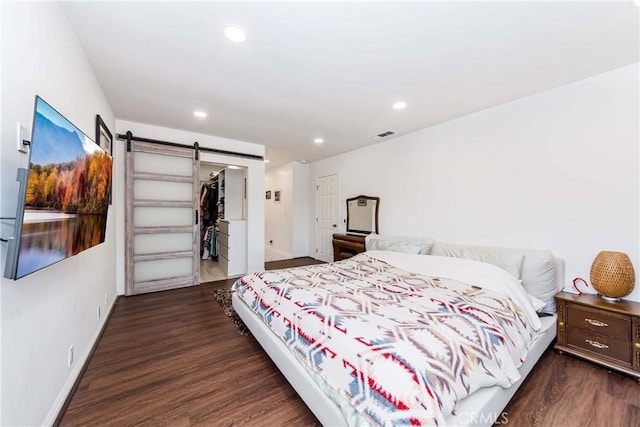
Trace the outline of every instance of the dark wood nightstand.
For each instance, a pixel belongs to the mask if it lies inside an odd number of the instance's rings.
[[[333,246],[334,261],[338,261],[349,258],[357,254],[365,251],[365,236],[354,235],[335,233],[332,240]]]
[[[629,301],[623,301],[615,303],[606,301],[594,295],[578,295],[562,292],[555,296],[557,303],[558,316],[557,331],[557,343],[554,348],[561,354],[565,352],[627,374],[631,376],[640,384],[640,303]]]

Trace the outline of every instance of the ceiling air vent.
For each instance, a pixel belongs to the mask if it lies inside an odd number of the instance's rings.
[[[385,138],[395,134],[397,132],[389,130],[380,133],[374,136],[373,139],[377,139],[376,140]]]

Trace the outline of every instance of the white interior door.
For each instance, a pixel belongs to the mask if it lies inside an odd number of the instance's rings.
[[[198,174],[199,162],[195,160],[195,149],[171,147],[141,142],[132,142],[131,151],[126,154],[125,178],[126,182],[125,231],[126,244],[125,267],[125,295],[131,295],[195,285],[199,283],[199,248],[198,201],[199,185]]]
[[[338,232],[338,175],[329,175],[316,178],[316,225],[315,240],[316,244],[315,255],[316,259],[327,262],[333,262],[332,234]]]

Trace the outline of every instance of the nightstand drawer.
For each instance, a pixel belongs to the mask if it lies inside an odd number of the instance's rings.
[[[600,311],[592,310],[579,306],[567,304],[567,319],[569,327],[580,328],[590,332],[617,338],[627,341],[630,339],[631,327],[631,319],[627,317],[618,316],[614,314],[610,314]]]
[[[630,364],[630,344],[628,340],[619,339],[604,335],[593,333],[579,328],[569,327],[567,331],[567,345],[579,347],[590,352],[622,362],[626,364]]]

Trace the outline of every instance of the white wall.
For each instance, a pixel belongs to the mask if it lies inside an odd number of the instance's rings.
[[[293,234],[292,249],[292,253],[293,257],[307,256],[309,253],[309,242],[307,230],[308,230],[310,218],[309,203],[310,194],[307,188],[311,185],[309,179],[310,168],[308,164],[304,164],[297,162],[293,162],[292,172],[293,170],[292,180],[293,208],[291,217]]]
[[[265,209],[266,227],[265,242],[269,251],[280,259],[285,259],[297,257],[309,255],[308,227],[309,221],[309,166],[298,162],[292,162],[267,171],[265,178],[265,191],[272,191],[271,199],[265,199]],[[281,191],[280,203],[275,201],[275,191]]]
[[[265,179],[265,191],[271,191],[271,199],[265,199],[265,242],[270,252],[278,255],[280,259],[293,258],[292,242],[293,243],[292,213],[293,195],[292,189],[293,185],[293,163],[288,163],[270,170],[266,172]],[[281,197],[279,202],[275,201],[275,191],[280,191]]]
[[[344,231],[345,198],[359,194],[380,196],[380,234],[422,236],[450,242],[548,249],[566,260],[566,284],[578,275],[589,280],[590,265],[600,250],[623,251],[629,255],[640,278],[639,221],[639,70],[638,63],[625,67],[358,150],[310,164],[313,178],[328,173],[339,172],[340,224]],[[629,299],[640,300],[640,286],[637,285]]]
[[[264,182],[265,170],[263,161],[235,156],[210,153],[201,150],[199,159],[203,162],[227,165],[234,165],[247,168],[247,264],[248,272],[264,271],[264,237],[265,217],[263,200],[264,196]],[[121,120],[116,120],[117,134],[124,134],[130,130],[134,136],[192,145],[197,141],[201,147],[206,147],[253,155],[264,156],[264,146],[256,144],[174,129]],[[124,156],[126,149],[125,142],[119,140],[114,143],[115,160],[117,173],[114,178],[116,196],[119,201],[115,221],[116,226],[117,266],[117,288],[118,294],[124,294],[124,255],[125,247],[124,224]]]
[[[105,243],[16,281],[1,279],[2,380],[0,425],[37,425],[53,423],[94,342],[115,296],[115,247],[114,212],[110,207]],[[89,136],[94,136],[96,114],[100,114],[109,128],[114,131],[113,114],[80,45],[58,3],[2,2],[2,95],[0,162],[1,189],[0,202],[2,217],[15,217],[18,187],[15,180],[17,167],[28,167],[28,157],[16,151],[16,121],[31,127],[35,95],[38,94]],[[3,221],[0,230],[2,238],[13,234],[13,221]],[[67,352],[70,345],[75,346],[75,361],[71,368],[67,368]],[[7,246],[3,242],[1,263],[4,270]],[[102,311],[101,319],[96,318],[98,305]],[[105,304],[105,293],[109,299],[109,304]]]

